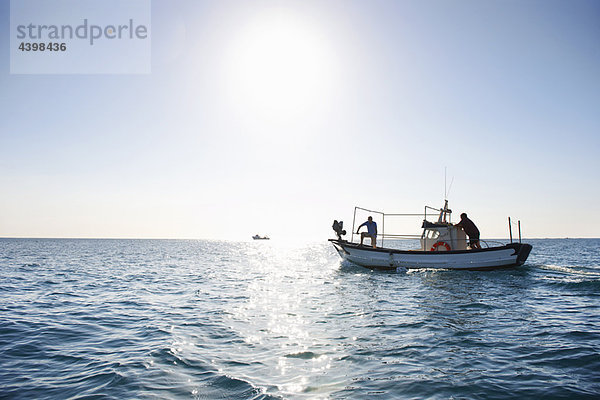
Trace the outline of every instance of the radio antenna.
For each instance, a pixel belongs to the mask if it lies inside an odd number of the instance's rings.
[[[454,177],[453,176],[449,188],[447,185],[447,167],[445,167],[444,170],[444,184],[445,188],[444,195],[444,199],[447,199],[451,190],[454,179]]]
[[[444,167],[444,199],[447,199],[447,182],[446,184],[447,178],[447,167]]]

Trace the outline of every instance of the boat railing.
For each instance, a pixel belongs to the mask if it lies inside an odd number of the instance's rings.
[[[409,235],[391,234],[381,234],[383,235],[379,235],[379,236],[387,238],[400,239],[420,239],[421,237],[421,235]]]
[[[353,218],[351,242],[354,242],[354,235],[356,235],[356,217],[357,211],[361,211],[369,213],[378,214],[381,218],[381,233],[377,233],[381,240],[380,247],[384,247],[385,240],[411,240],[422,239],[424,234],[407,234],[385,233],[385,225],[386,219],[402,217],[420,217],[425,221],[433,215],[438,216],[439,214],[439,220],[450,223],[450,219],[451,211],[446,208],[436,208],[425,205],[423,213],[385,213],[381,211],[374,210],[356,206],[354,209],[354,214]],[[505,243],[493,239],[486,240],[480,239],[480,242],[486,247],[493,247],[489,245],[504,245]],[[471,239],[457,239],[468,243]],[[519,242],[520,240],[520,220],[519,222]],[[512,241],[512,231],[511,233],[511,243]]]
[[[377,214],[381,216],[382,227],[381,232],[378,236],[381,237],[381,247],[384,247],[384,242],[386,238],[391,239],[418,239],[422,238],[422,235],[399,234],[393,234],[385,233],[385,223],[386,219],[402,217],[420,217],[424,220],[427,220],[428,211],[429,209],[431,217],[431,212],[440,213],[448,210],[425,206],[423,213],[385,213],[381,211],[374,210],[356,206],[355,205],[353,218],[351,242],[354,242],[354,237],[356,230],[356,217],[357,211],[364,211],[364,212]]]
[[[421,239],[422,235],[404,235],[386,234],[382,236],[382,248],[383,246],[383,238],[394,240],[416,240]],[[483,239],[478,240],[482,246],[486,248],[497,246],[503,246],[507,243],[497,240],[493,240],[489,239],[485,240]],[[467,245],[471,240],[467,238],[465,239],[459,239],[457,238],[453,240],[460,242],[465,242]]]
[[[480,240],[480,242],[484,243],[488,248],[493,246],[488,245],[491,244],[489,243],[501,246],[504,246],[506,243],[500,241],[494,240]]]
[[[507,243],[498,240],[486,239],[488,240],[480,239],[479,240],[480,244],[482,244],[487,248],[492,247],[494,247],[489,244],[503,246]],[[459,239],[457,238],[453,240],[455,240],[459,242],[466,242],[467,244],[472,240],[468,238],[464,239]]]

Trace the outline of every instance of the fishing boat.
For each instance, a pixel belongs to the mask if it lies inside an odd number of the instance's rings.
[[[426,206],[423,214],[388,214],[355,206],[351,241],[341,238],[347,233],[343,229],[343,222],[334,221],[333,227],[338,239],[329,239],[342,258],[360,266],[372,269],[395,269],[399,268],[412,269],[425,268],[467,270],[484,270],[513,267],[523,265],[532,249],[531,245],[521,241],[520,221],[518,221],[518,242],[512,239],[512,224],[509,216],[510,243],[501,243],[489,240],[479,240],[484,245],[480,248],[471,248],[465,232],[461,228],[450,222],[451,212],[446,199],[444,207],[438,209]],[[356,215],[357,211],[378,214],[384,231],[376,236],[381,236],[381,247],[370,247],[354,242]],[[422,233],[417,235],[385,234],[385,219],[417,216],[423,216]],[[411,250],[385,247],[385,239],[397,243],[403,239],[411,239],[417,243],[420,242],[420,247]],[[436,222],[428,221],[428,211],[430,216],[434,213],[439,216]]]
[[[252,235],[253,240],[269,240],[271,239],[267,236],[261,236],[257,234],[253,236]]]

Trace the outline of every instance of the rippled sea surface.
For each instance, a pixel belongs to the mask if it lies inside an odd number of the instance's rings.
[[[529,240],[534,249],[526,265],[513,269],[482,272],[418,270],[391,272],[375,272],[341,262],[330,243],[297,246],[267,242],[232,242],[168,240],[100,240],[0,239],[0,398],[44,398],[325,399],[417,399],[600,398],[600,239]]]

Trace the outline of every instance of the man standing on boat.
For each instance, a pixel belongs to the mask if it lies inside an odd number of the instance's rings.
[[[472,249],[480,249],[481,247],[479,241],[480,236],[480,232],[474,223],[468,218],[466,213],[463,213],[459,216],[461,217],[461,221],[455,225],[455,226],[463,229],[469,238],[469,244]]]
[[[367,221],[363,223],[359,226],[357,230],[357,234],[358,234],[361,227],[366,226],[367,228],[367,232],[365,232],[361,233],[361,243],[359,244],[363,245],[364,238],[366,237],[370,237],[371,239],[371,243],[373,248],[376,248],[377,225],[373,220],[371,216],[369,216]]]

